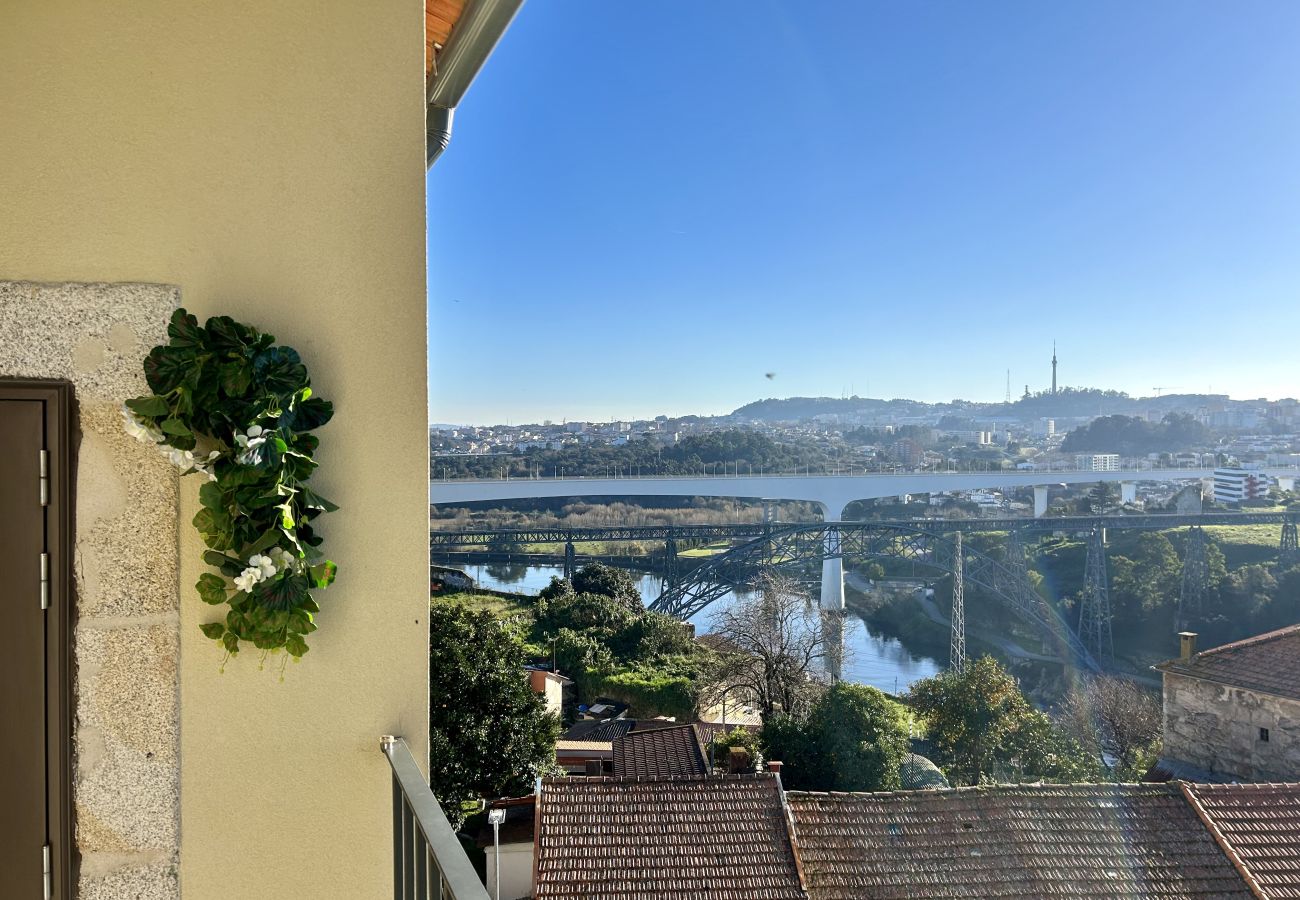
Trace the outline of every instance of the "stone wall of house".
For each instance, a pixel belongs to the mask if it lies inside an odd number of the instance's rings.
[[[166,323],[180,296],[176,287],[141,284],[45,284],[0,281],[0,376],[68,380],[74,387],[80,441],[75,462],[74,602],[73,661],[74,670],[73,783],[75,843],[81,857],[78,900],[167,900],[178,896],[179,806],[177,475],[162,455],[125,434],[120,408],[125,399],[147,393],[140,362],[152,346],[166,341]]]
[[[1251,781],[1300,781],[1300,702],[1167,672],[1164,676],[1164,756],[1185,762],[1212,772]],[[1268,741],[1262,739],[1260,728],[1268,729]]]

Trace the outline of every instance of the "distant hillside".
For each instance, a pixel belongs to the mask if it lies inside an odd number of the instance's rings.
[[[923,415],[931,412],[935,405],[904,399],[885,400],[881,399],[861,398],[855,396],[850,398],[813,398],[799,397],[782,399],[772,398],[752,402],[735,410],[731,416],[740,419],[774,422],[779,421],[799,421],[826,414],[845,415]]]
[[[956,414],[966,416],[1008,416],[1026,420],[1051,417],[1075,418],[1117,415],[1192,413],[1203,407],[1231,407],[1242,402],[1230,400],[1226,395],[1196,394],[1174,394],[1157,397],[1134,398],[1120,391],[1065,387],[1054,395],[1047,392],[1032,394],[1009,403],[980,403],[960,400],[935,404],[906,399],[840,398],[818,397],[770,398],[749,403],[735,410],[731,416],[739,420],[770,422],[794,422],[810,420],[820,415],[859,416],[919,416],[939,414]]]

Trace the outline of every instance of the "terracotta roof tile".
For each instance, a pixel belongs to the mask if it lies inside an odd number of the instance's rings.
[[[1174,659],[1158,664],[1157,669],[1300,700],[1300,624],[1196,653],[1191,660]]]
[[[871,794],[788,793],[810,897],[819,898],[1025,898],[1086,897],[1177,898],[1251,898],[1248,886],[1177,786],[1172,785],[1025,785]]]
[[[637,726],[636,720],[624,719],[605,719],[603,720],[584,720],[575,722],[561,737],[570,740],[577,740],[610,742],[626,734]]]
[[[698,734],[690,724],[671,727],[632,731],[613,741],[613,771],[616,776],[667,777],[676,776],[696,776],[708,774],[707,764]]]
[[[776,777],[765,774],[687,778],[651,779],[604,777],[546,778],[542,783],[536,856],[536,898],[583,898],[587,900],[645,900],[649,898],[714,898],[718,900],[777,900],[803,898]]]
[[[1300,783],[1284,784],[1189,784],[1188,788],[1226,842],[1270,898],[1300,898]]]

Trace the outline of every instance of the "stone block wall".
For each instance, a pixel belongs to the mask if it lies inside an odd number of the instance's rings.
[[[79,856],[78,900],[172,900],[178,896],[179,831],[178,572],[178,481],[174,468],[158,453],[124,433],[120,408],[125,399],[148,392],[141,370],[142,357],[155,345],[166,341],[166,323],[180,299],[177,287],[142,284],[46,284],[0,281],[0,376],[67,380],[73,384],[80,441],[74,464],[75,489],[73,661],[73,787],[75,843]]]
[[[1185,762],[1206,770],[1247,781],[1300,781],[1300,702],[1167,672],[1164,676],[1164,756]],[[1260,728],[1268,728],[1268,741],[1261,740]]]

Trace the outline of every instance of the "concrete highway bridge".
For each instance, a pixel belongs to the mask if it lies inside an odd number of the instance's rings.
[[[576,542],[664,541],[668,576],[664,590],[650,607],[686,620],[736,587],[751,583],[757,571],[803,570],[810,564],[821,563],[821,606],[829,610],[843,610],[843,557],[906,561],[944,574],[961,568],[965,582],[986,590],[1023,621],[1038,629],[1062,657],[1096,671],[1109,664],[1112,648],[1105,546],[1106,530],[1188,528],[1180,606],[1182,618],[1195,616],[1207,592],[1204,526],[1259,524],[1279,525],[1279,563],[1287,566],[1300,561],[1296,513],[1202,513],[948,520],[929,519],[592,528],[550,528],[507,530],[432,531],[431,547],[435,552],[466,548],[548,543],[565,544],[565,574],[573,571]],[[1024,537],[1045,531],[1088,535],[1084,599],[1075,627],[1064,621],[1056,608],[1039,595],[1030,578]],[[678,542],[737,541],[731,548],[685,570],[678,564]],[[1009,536],[1005,553],[996,558],[955,540],[959,533],[1006,532]]]
[[[919,472],[847,474],[763,474],[583,478],[575,477],[489,480],[471,479],[434,480],[430,482],[430,503],[434,505],[532,498],[638,496],[703,496],[807,501],[817,504],[828,522],[842,519],[845,508],[854,501],[912,494],[1014,487],[1033,487],[1036,517],[1045,514],[1048,488],[1053,485],[1120,481],[1125,502],[1132,499],[1138,481],[1204,480],[1213,476],[1213,469],[1195,468],[1144,469],[1133,468],[1110,471],[1041,468],[1032,470],[996,470],[985,472]],[[1277,478],[1285,490],[1292,486],[1298,470],[1291,468],[1269,468],[1260,471]]]

